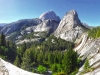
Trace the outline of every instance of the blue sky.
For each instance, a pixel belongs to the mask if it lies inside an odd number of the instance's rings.
[[[63,17],[67,11],[68,12],[70,10],[74,9],[76,10],[81,21],[88,24],[92,26],[99,26],[100,24],[100,0],[0,0],[0,23],[8,23],[19,20],[20,19],[27,19],[36,18],[38,17],[43,13],[49,10],[53,10],[56,14],[62,18],[63,18]]]

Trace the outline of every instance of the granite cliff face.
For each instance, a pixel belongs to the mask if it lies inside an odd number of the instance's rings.
[[[72,11],[67,12],[63,19],[60,21],[60,19],[55,13],[54,11],[49,11],[42,14],[39,18],[33,19],[29,19],[19,20],[19,21],[8,24],[3,27],[0,32],[2,32],[6,34],[8,39],[9,36],[9,38],[13,36],[17,36],[16,37],[18,40],[19,36],[21,36],[29,34],[33,32],[46,32],[53,33],[54,31],[54,36],[59,37],[68,41],[73,41],[77,38],[79,38],[84,31],[85,26],[83,25],[82,24],[79,19],[78,16],[77,12],[74,10],[70,10]],[[60,22],[60,25],[59,23]]]
[[[8,62],[7,62],[0,58],[0,75],[39,75],[41,74],[32,73],[21,69],[13,65]]]
[[[21,34],[28,34],[32,32],[50,32],[51,33],[55,31],[58,26],[59,22],[58,22],[54,20],[46,20],[41,23],[35,26],[28,27],[22,31],[21,30]]]
[[[38,25],[34,31],[35,32],[44,32],[42,31],[50,32],[51,33],[55,31],[58,26],[59,22],[58,22],[54,20],[46,20],[44,21],[40,24]]]
[[[46,32],[50,34],[51,33],[55,31],[59,24],[60,18],[56,15],[54,11],[49,11],[47,12],[42,14],[39,18],[31,19],[25,19],[14,22],[7,24],[2,28],[0,26],[0,32],[3,32],[6,36],[7,39],[11,39],[18,40],[23,36],[29,34],[33,32]]]
[[[81,35],[84,31],[84,27],[85,28],[81,23],[78,17],[78,15],[76,11],[74,10],[70,10],[72,11],[67,12],[63,19],[61,20],[59,25],[55,32],[54,33],[55,36],[58,37],[59,37],[68,41],[73,41],[77,38],[81,36]]]
[[[60,17],[56,15],[54,11],[48,11],[42,14],[41,15],[39,18],[40,19],[43,21],[46,20],[51,20],[60,21]]]
[[[84,33],[81,37],[81,38],[76,40],[76,43],[80,44],[76,47],[75,48],[74,50],[77,51],[77,52],[83,61],[84,60],[87,58],[89,60],[89,64],[90,66],[89,67],[93,68],[93,70],[83,74],[84,75],[100,75],[100,38],[95,39],[91,38],[89,38],[87,33]],[[84,63],[83,66],[78,70],[80,71],[76,74],[78,75],[82,75],[80,74],[84,71],[84,67],[83,69],[84,65]]]

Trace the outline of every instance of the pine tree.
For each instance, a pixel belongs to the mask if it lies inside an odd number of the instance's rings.
[[[68,50],[65,54],[64,57],[63,62],[64,66],[63,64],[64,68],[64,70],[68,75],[76,69],[77,65],[77,60],[78,56],[77,58],[77,53],[72,50]]]
[[[26,48],[27,49],[25,41],[22,46],[23,53],[24,51],[25,53]]]
[[[100,37],[100,28],[99,30],[98,28],[97,33],[94,34],[96,34],[96,38]]]
[[[28,49],[24,54],[22,59],[21,68],[25,70],[30,71],[31,69],[31,62],[30,55],[30,51]]]
[[[3,31],[0,38],[0,45],[2,46],[6,46],[5,34],[4,36]]]
[[[14,60],[14,65],[17,65],[15,66],[20,67],[20,60],[17,54],[15,61]]]
[[[85,70],[89,68],[90,64],[89,66],[89,60],[87,58],[84,65],[84,68]]]
[[[53,64],[52,66],[52,70],[53,72],[57,72],[57,64]]]

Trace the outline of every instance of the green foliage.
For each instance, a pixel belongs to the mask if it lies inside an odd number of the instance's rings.
[[[4,56],[0,54],[0,58],[4,59],[5,61],[7,57],[8,56]]]
[[[89,64],[89,60],[87,58],[84,65],[84,69],[87,70],[88,69],[90,65]]]
[[[100,37],[100,29],[98,29],[96,35],[97,38]]]
[[[47,38],[44,42],[40,43],[35,43],[31,46],[29,47],[31,48],[26,49],[27,47],[25,49],[25,44],[19,47],[17,51],[18,55],[19,55],[19,59],[21,59],[21,68],[25,69],[26,70],[31,71],[35,68],[40,66],[39,65],[43,65],[42,67],[44,67],[44,66],[53,71],[53,73],[56,73],[60,75],[61,72],[68,73],[66,72],[70,72],[67,74],[69,74],[75,70],[77,66],[77,53],[72,50],[73,46],[74,48],[74,44],[73,42],[69,42],[61,39],[59,38],[53,37],[55,36],[51,36]],[[40,72],[39,70],[36,72],[40,73],[44,73],[45,72],[41,72],[42,68],[41,70],[41,66],[40,67]],[[65,68],[69,68],[70,70],[71,71],[66,71],[69,70]],[[70,63],[67,62],[70,61]]]
[[[2,33],[0,36],[0,57],[6,60],[9,60],[10,62],[14,62],[16,55],[16,47],[14,43],[10,41],[8,41],[5,39],[5,35]]]
[[[35,73],[37,71],[33,68],[32,67],[32,72]]]
[[[61,72],[62,71],[62,67],[61,64],[53,64],[51,69],[52,69],[53,74],[54,73],[57,72]]]
[[[69,75],[76,75],[78,73],[78,69],[74,70],[76,71],[74,71]]]
[[[3,32],[0,37],[0,45],[2,46],[6,46],[5,34],[4,36]]]
[[[84,64],[84,71],[80,74],[88,73],[86,72],[91,72],[95,69],[93,68],[91,68],[89,64],[89,60],[87,58]]]
[[[53,73],[53,75],[66,75],[66,73],[64,72],[57,72],[59,73],[55,72],[57,73]]]
[[[57,65],[58,64],[53,64],[52,67],[52,72],[57,72],[57,68],[58,70]]]
[[[25,42],[21,45],[17,47],[19,48],[16,48],[16,46],[13,41],[6,41],[5,39],[5,35],[2,33],[0,36],[0,57],[2,57],[4,59],[11,61],[13,63],[14,61],[14,65],[15,65],[22,68],[23,69],[34,72],[37,72],[42,74],[47,72],[47,69],[46,68],[51,71],[52,69],[53,74],[60,75],[66,75],[66,74],[70,75],[72,72],[72,75],[76,73],[76,69],[78,66],[80,62],[81,61],[76,58],[78,58],[77,53],[72,50],[74,46],[74,43],[73,42],[69,42],[53,36],[50,36],[44,41],[40,43],[38,42],[37,44],[37,42],[27,45]],[[44,38],[48,36],[45,32],[41,34],[41,37]],[[36,33],[32,33],[27,36],[24,36],[28,38],[34,37],[32,36]],[[98,37],[99,35],[99,31],[97,35]],[[37,71],[34,69],[37,68]]]
[[[20,60],[17,54],[15,61],[14,60],[14,64],[15,66],[20,67],[20,63],[21,65]]]
[[[79,68],[82,61],[81,58],[78,58],[77,61],[77,65]]]
[[[63,61],[64,69],[64,70],[68,75],[76,69],[77,65],[77,57],[78,59],[77,53],[72,50],[69,50],[65,53]]]
[[[39,65],[37,69],[37,73],[38,72],[41,74],[46,73],[47,70],[45,69],[47,68],[41,65]]]
[[[44,41],[41,45],[41,50],[45,51],[50,50],[48,51],[53,51],[57,50],[61,51],[71,49],[74,47],[74,43],[72,42],[66,41],[59,38],[53,37],[55,36],[52,36],[48,37],[46,41]]]
[[[22,59],[21,68],[27,70],[27,71],[31,71],[32,68],[30,67],[32,67],[30,55],[31,55],[31,52],[27,50],[26,52],[25,50],[25,54],[24,54]]]
[[[99,38],[100,36],[100,27],[95,27],[97,28],[90,29],[88,32],[88,36],[95,39],[95,38]]]

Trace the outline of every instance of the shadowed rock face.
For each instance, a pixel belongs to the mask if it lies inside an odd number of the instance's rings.
[[[58,37],[59,37],[68,41],[73,41],[83,33],[84,31],[83,27],[85,26],[82,26],[82,25],[78,17],[78,15],[76,11],[74,10],[70,10],[72,11],[67,12],[63,19],[61,21],[58,27],[54,33],[55,36]]]
[[[4,26],[0,26],[0,31],[3,27]]]
[[[54,20],[46,20],[41,23],[35,26],[27,27],[25,30],[21,31],[21,34],[25,33],[26,34],[33,32],[51,32],[51,33],[55,31],[59,24],[60,23]]]
[[[36,27],[37,25],[41,24],[43,30],[43,26],[44,26],[44,24],[47,26],[48,25],[49,28],[49,25],[46,23],[46,20],[53,20],[59,22],[60,21],[60,18],[55,13],[54,11],[48,11],[48,12],[42,14],[39,18],[34,18],[34,19],[22,19],[22,20],[19,20],[15,22],[9,23],[8,24],[5,24],[5,26],[2,28],[0,27],[0,32],[3,32],[4,34],[6,34],[6,35],[10,35],[11,33],[13,33],[13,32],[19,32],[26,29],[27,27],[35,26]],[[54,22],[52,26],[54,26]],[[39,29],[39,26],[38,26]],[[51,22],[51,21],[50,22]],[[47,24],[47,25],[46,25]],[[43,26],[42,26],[43,25]],[[45,28],[44,28],[45,29]],[[34,31],[34,30],[33,31]]]
[[[5,33],[7,35],[11,34],[13,32],[20,31],[26,28],[27,27],[36,25],[41,23],[42,21],[41,20],[36,18],[37,19],[25,19],[14,22],[7,24],[3,27],[0,31],[1,32]]]

